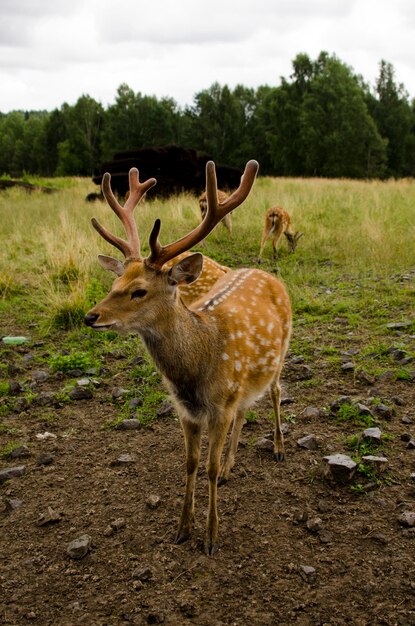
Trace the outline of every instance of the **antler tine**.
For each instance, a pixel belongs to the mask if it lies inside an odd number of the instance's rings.
[[[135,208],[145,193],[157,183],[156,178],[151,178],[140,184],[139,175],[137,168],[131,168],[129,172],[129,186],[130,194],[123,208],[115,197],[110,184],[111,176],[109,173],[105,173],[102,179],[102,188],[103,194],[109,205],[123,224],[127,237],[127,241],[111,233],[105,228],[94,218],[92,221],[93,226],[102,237],[121,251],[126,258],[134,258],[141,259],[140,250],[140,242],[136,224],[134,218],[133,213]]]
[[[203,221],[192,231],[177,241],[162,247],[158,239],[160,228],[160,220],[156,220],[151,233],[149,241],[151,253],[145,260],[147,264],[159,268],[171,259],[194,246],[205,238],[222,219],[245,200],[252,188],[259,166],[258,161],[250,160],[246,165],[239,187],[224,202],[219,203],[217,197],[217,185],[215,165],[211,160],[206,163],[206,184],[207,210]]]

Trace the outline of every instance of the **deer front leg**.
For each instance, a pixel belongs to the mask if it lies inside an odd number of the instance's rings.
[[[213,556],[217,551],[218,526],[219,524],[217,508],[217,494],[221,455],[223,450],[225,440],[229,427],[231,419],[231,414],[227,418],[220,421],[211,419],[208,424],[208,435],[209,443],[207,469],[209,484],[209,500],[205,549],[208,555]]]
[[[194,495],[196,478],[200,455],[201,429],[201,424],[184,419],[183,418],[181,423],[185,440],[186,458],[186,464],[187,472],[185,493],[183,507],[175,540],[176,544],[182,543],[188,539],[190,535],[194,518]]]
[[[281,427],[280,411],[281,389],[279,382],[279,372],[271,386],[270,392],[274,410],[275,427],[274,436],[274,459],[277,461],[283,461],[285,457],[284,442],[284,438]]]

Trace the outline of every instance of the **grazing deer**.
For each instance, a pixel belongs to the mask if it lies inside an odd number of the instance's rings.
[[[159,243],[160,219],[156,220],[149,239],[150,253],[145,259],[141,258],[138,235],[131,211],[122,214],[129,241],[124,241],[111,234],[94,220],[94,226],[105,238],[124,251],[127,260],[123,274],[116,279],[109,294],[86,314],[85,323],[95,330],[139,333],[170,392],[180,419],[185,441],[187,475],[184,501],[175,542],[180,543],[189,538],[194,518],[194,492],[200,456],[202,426],[207,426],[209,444],[207,464],[209,493],[205,551],[210,555],[216,553],[218,532],[217,485],[228,479],[232,469],[246,410],[269,388],[275,415],[274,458],[280,462],[284,457],[284,442],[280,419],[280,376],[291,333],[291,309],[289,297],[283,284],[270,274],[258,269],[241,269],[227,272],[215,283],[211,290],[187,307],[179,296],[178,287],[196,280],[202,270],[203,256],[199,253],[179,257],[209,234],[224,216],[241,204],[250,193],[259,166],[256,161],[248,161],[238,189],[224,201],[218,202],[215,166],[210,160],[206,166],[207,212],[202,222],[192,231],[177,241],[164,246]],[[110,187],[110,174],[104,174],[103,192],[112,208],[118,212]],[[231,422],[233,426],[228,447],[221,465],[221,455]],[[136,184],[137,170],[130,171],[130,183]],[[144,189],[156,184],[154,178],[141,184]],[[177,258],[181,259],[167,269],[166,263]]]
[[[137,228],[133,216],[134,210],[138,203],[144,199],[146,193],[155,183],[155,178],[142,183],[139,180],[137,168],[132,168],[129,173],[129,190],[125,195],[125,202],[124,207],[119,204],[110,187],[107,184],[107,193],[103,195],[115,213],[121,221],[127,234],[128,242],[110,233],[93,218],[92,223],[95,229],[100,233],[102,237],[122,252],[126,258],[124,263],[112,257],[104,255],[98,255],[98,260],[103,268],[112,272],[121,277],[132,259],[140,257],[140,246]],[[180,284],[180,295],[185,303],[189,304],[211,288],[215,282],[230,270],[225,266],[221,265],[208,257],[204,257],[203,269],[197,281],[190,284]],[[189,252],[185,252],[177,259],[167,262],[166,267],[170,267],[176,261],[189,255]]]
[[[277,256],[277,245],[283,233],[286,237],[289,248],[293,253],[296,249],[298,240],[304,235],[300,232],[294,233],[292,229],[292,225],[291,218],[287,211],[281,207],[272,207],[267,210],[265,214],[265,219],[263,232],[258,259],[258,263],[260,263],[263,249],[268,238],[272,236],[273,256],[274,260]]]
[[[207,204],[206,191],[200,195],[199,200],[199,207],[200,205],[202,219],[204,218],[207,210]],[[231,215],[229,212],[221,221],[228,231],[231,236],[232,233],[232,222]],[[228,194],[221,190],[217,190],[217,194],[218,202],[222,203],[228,199]]]

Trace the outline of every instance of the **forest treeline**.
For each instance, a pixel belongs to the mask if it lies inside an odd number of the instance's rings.
[[[293,71],[289,78],[282,78],[279,87],[261,86],[255,89],[238,85],[233,90],[217,83],[196,94],[192,105],[180,108],[173,98],[161,98],[135,93],[126,83],[119,86],[114,103],[105,108],[88,95],[82,95],[74,105],[65,104],[52,111],[14,111],[0,115],[0,174],[17,177],[27,174],[46,176],[90,176],[97,172],[101,163],[112,158],[115,152],[136,148],[174,144],[204,152],[218,163],[242,168],[249,158],[259,160],[261,174],[275,176],[311,176],[365,178],[409,177],[415,175],[415,99],[411,101],[403,85],[396,83],[393,65],[383,60],[379,64],[379,74],[372,88],[347,65],[334,56],[322,51],[315,61],[303,52],[293,60]]]

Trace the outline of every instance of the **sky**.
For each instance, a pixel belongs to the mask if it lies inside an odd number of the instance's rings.
[[[382,59],[394,65],[396,84],[403,83],[410,97],[415,98],[415,0],[204,0],[16,0],[0,0],[0,113],[6,113],[12,110],[54,110],[65,102],[72,105],[83,95],[89,95],[106,107],[115,102],[118,87],[124,82],[136,93],[172,98],[181,106],[192,105],[196,94],[217,82],[232,89],[239,84],[256,89],[260,85],[279,86],[281,77],[288,78],[292,72],[292,63],[298,53],[306,53],[313,61],[323,49],[348,65],[373,88],[379,73],[379,64]]]

